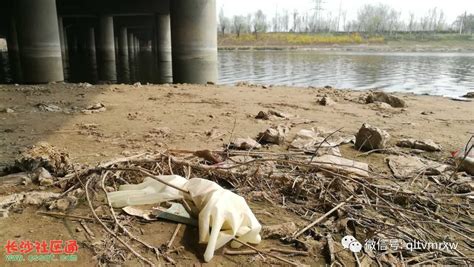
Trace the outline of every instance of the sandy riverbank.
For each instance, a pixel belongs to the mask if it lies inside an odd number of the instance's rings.
[[[474,111],[472,102],[461,102],[441,97],[406,94],[395,94],[407,103],[407,108],[394,108],[381,105],[365,103],[365,98],[369,92],[318,88],[303,88],[247,86],[149,85],[140,86],[122,85],[102,85],[53,84],[29,86],[0,85],[0,111],[9,111],[0,113],[0,168],[12,164],[20,149],[44,141],[68,152],[73,162],[95,163],[147,151],[151,152],[169,149],[196,150],[201,149],[220,150],[231,140],[237,137],[254,137],[260,132],[273,125],[284,124],[290,127],[288,141],[301,129],[324,128],[329,132],[338,129],[345,135],[354,135],[364,122],[386,130],[391,136],[388,145],[393,148],[400,138],[431,139],[442,146],[441,152],[424,152],[422,157],[444,161],[451,156],[450,152],[459,149],[474,133]],[[0,219],[0,240],[20,238],[33,240],[68,239],[84,240],[84,232],[74,230],[80,227],[79,223],[36,215],[34,208],[27,208],[17,213],[13,212],[7,219]],[[309,222],[278,206],[251,201],[250,205],[263,225],[294,221],[299,226],[303,226]],[[181,265],[201,264],[203,247],[197,246],[196,231],[188,227],[183,231],[179,232],[176,243],[185,247],[185,251],[173,256]],[[168,241],[175,228],[175,224],[163,222],[152,223],[139,223],[142,237],[158,246]],[[385,175],[391,174],[384,160],[385,155],[376,153],[359,157],[361,152],[357,151],[351,143],[341,146],[341,156],[370,164],[371,169]],[[252,256],[227,256],[219,252],[209,266],[246,264],[258,266],[261,262]],[[258,113],[270,109],[289,114],[287,119],[263,120],[254,118]],[[96,262],[90,249],[80,247],[78,266],[89,266]],[[314,266],[324,264],[324,258],[319,254],[315,257],[294,257],[290,258]],[[337,244],[339,260],[348,264],[355,264],[355,260]],[[287,148],[287,141],[285,145],[263,147],[260,151],[285,152]],[[31,189],[19,187],[11,189],[0,189],[0,196]],[[322,106],[317,101],[324,96],[328,96],[336,102],[329,106]],[[282,246],[278,240],[267,239],[259,247]],[[90,106],[103,107],[99,113],[80,112]],[[82,204],[74,213],[88,214],[88,209]],[[89,224],[94,232],[101,233],[100,226]],[[461,250],[469,256],[471,252]]]
[[[85,88],[74,84],[56,84],[52,85],[23,86],[1,85],[0,90],[0,109],[11,108],[14,113],[0,113],[1,149],[0,166],[11,163],[18,149],[42,141],[47,141],[54,145],[66,148],[74,159],[81,162],[92,162],[105,159],[123,153],[167,147],[184,149],[219,148],[230,139],[232,130],[234,136],[252,137],[269,126],[270,122],[252,118],[261,110],[275,109],[314,122],[295,126],[289,134],[295,134],[300,128],[322,127],[333,129],[343,127],[342,132],[355,134],[362,123],[366,122],[387,130],[395,140],[402,137],[429,138],[441,143],[449,151],[457,149],[473,131],[474,111],[472,102],[460,102],[441,97],[399,94],[409,104],[407,109],[381,109],[373,105],[362,104],[366,91],[277,87],[265,89],[258,87],[201,86],[191,85],[162,86],[154,85],[137,87],[126,85],[98,85]],[[104,103],[106,112],[89,115],[82,114],[79,110],[97,103]],[[64,110],[59,112],[43,112],[36,108],[37,104],[53,104]],[[318,97],[328,95],[338,102],[333,106],[321,106],[316,103]],[[166,127],[170,129],[168,137],[155,137],[149,132],[158,127]]]

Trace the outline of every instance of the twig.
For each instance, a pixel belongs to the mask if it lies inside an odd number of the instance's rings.
[[[116,225],[126,234],[132,239],[136,241],[154,252],[158,258],[160,254],[159,250],[155,247],[150,245],[144,241],[135,236],[122,225],[117,218],[115,214],[115,212],[108,196],[107,192],[105,188],[105,182],[107,178],[109,172],[105,172],[102,176],[101,181],[101,187],[106,197],[107,204],[109,208],[109,210],[114,220]]]
[[[343,206],[355,196],[351,196],[348,198],[343,202],[342,202],[332,209],[325,214],[314,221],[304,228],[294,234],[293,233],[293,238],[297,238],[306,231],[315,225],[319,223],[324,220],[324,219]]]
[[[85,187],[86,197],[91,211],[94,217],[108,233],[118,240],[123,245],[133,254],[139,259],[153,267],[155,266],[154,263],[147,259],[137,252],[129,245],[123,240],[119,237],[118,237],[116,233],[106,226],[104,222],[99,218],[95,211],[95,210],[92,205],[90,197],[88,188],[92,179],[88,179],[85,185]]]
[[[80,223],[83,228],[86,232],[91,238],[91,239],[95,239],[95,235],[90,229],[84,221],[80,221]]]
[[[95,221],[95,219],[93,218],[88,217],[84,216],[68,214],[51,212],[37,211],[36,213],[43,215],[55,217],[65,218],[69,218],[77,220],[84,220],[91,221]],[[102,220],[107,221],[112,221],[107,219],[102,218]]]
[[[181,223],[178,223],[174,232],[173,233],[172,237],[171,238],[167,244],[167,246],[166,246],[168,249],[171,248],[174,241],[182,225]]]
[[[235,238],[232,240],[243,245],[257,252],[262,254],[276,259],[291,265],[294,266],[299,266],[299,264],[283,258],[279,256],[274,255],[265,251],[258,249],[250,245]]]
[[[278,248],[271,248],[269,249],[263,249],[260,251],[264,251],[268,253],[272,252],[276,252],[288,255],[301,256],[309,256],[309,252],[305,251],[291,250],[282,249]],[[232,250],[225,248],[224,249],[224,254],[229,255],[250,255],[257,254],[260,252],[253,250]]]

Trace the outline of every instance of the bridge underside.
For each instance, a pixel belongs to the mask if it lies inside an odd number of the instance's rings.
[[[217,82],[217,33],[215,0],[27,0],[0,0],[2,7],[0,11],[0,36],[6,37],[9,57],[11,77],[17,83],[45,83],[65,80],[65,69],[69,69],[67,73],[76,71],[71,65],[81,66],[79,71],[87,73],[85,80],[104,82],[120,82],[129,83],[137,80],[134,64],[142,50],[150,51],[153,56],[151,69],[154,83],[198,83]]]

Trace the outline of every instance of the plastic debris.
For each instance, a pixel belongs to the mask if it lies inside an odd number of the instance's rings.
[[[260,232],[261,226],[247,204],[245,199],[211,181],[199,178],[195,178],[188,180],[182,177],[175,175],[169,176],[160,176],[159,178],[190,193],[188,194],[171,187],[163,184],[151,178],[146,178],[142,184],[134,185],[124,185],[120,187],[120,191],[108,193],[108,197],[111,203],[115,207],[122,207],[130,205],[145,204],[156,204],[164,201],[184,198],[192,201],[199,214],[199,239],[200,243],[207,243],[207,247],[204,255],[204,259],[207,263],[214,257],[214,251],[223,246],[234,238],[238,238],[241,241],[256,244],[260,243],[261,239]],[[232,241],[231,246],[235,248],[240,246],[240,244]],[[166,210],[165,215],[168,217],[170,212]],[[177,220],[176,216],[171,220]],[[131,211],[137,213],[136,209]],[[208,232],[211,227],[211,233]]]
[[[109,200],[113,207],[117,208],[121,208],[126,206],[141,205],[161,203],[161,202],[179,199],[183,198],[182,192],[176,189],[166,185],[150,177],[146,177],[143,183],[134,185],[120,185],[119,191],[108,193]],[[180,188],[182,188],[189,180],[177,175],[170,175],[168,176],[160,176],[163,180]]]

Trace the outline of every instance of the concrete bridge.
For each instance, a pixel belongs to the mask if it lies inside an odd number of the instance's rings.
[[[70,65],[69,72],[85,73],[86,79],[112,83],[119,82],[129,83],[138,79],[134,63],[140,50],[147,49],[152,51],[153,73],[155,83],[205,83],[217,81],[217,33],[215,0],[0,0],[0,37],[6,37],[12,79],[17,83],[43,83],[56,82],[65,80],[65,69]]]

